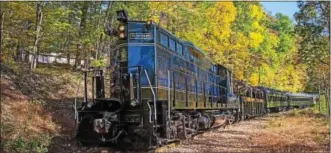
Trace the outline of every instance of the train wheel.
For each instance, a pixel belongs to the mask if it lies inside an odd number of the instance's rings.
[[[235,122],[235,117],[232,115],[228,118],[229,124],[233,124],[231,123]]]
[[[88,147],[92,145],[93,145],[93,144],[81,141],[77,140],[79,141],[76,141],[77,146],[80,147]]]
[[[76,142],[78,147],[82,147],[83,145],[84,144],[80,141],[78,141]]]
[[[235,122],[239,122],[241,118],[240,113],[237,111],[235,114]]]

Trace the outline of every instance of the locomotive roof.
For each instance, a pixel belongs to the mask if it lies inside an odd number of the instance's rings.
[[[184,45],[189,46],[193,48],[202,54],[206,56],[205,52],[193,44],[192,42],[188,41],[184,41]]]
[[[154,23],[158,28],[165,32],[172,37],[176,38],[178,41],[182,42],[184,46],[188,46],[193,48],[200,53],[211,62],[215,65],[217,65],[225,68],[231,73],[233,72],[227,67],[223,65],[219,64],[218,64],[209,57],[206,53],[206,52],[201,49],[193,44],[192,42],[179,38],[175,35],[166,29],[157,24]]]

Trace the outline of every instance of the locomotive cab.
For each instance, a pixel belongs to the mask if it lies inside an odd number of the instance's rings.
[[[84,73],[85,90],[84,101],[81,108],[76,108],[76,113],[77,133],[76,138],[80,143],[87,144],[94,144],[115,145],[120,144],[124,147],[130,146],[134,149],[146,149],[156,145],[152,140],[154,135],[156,112],[152,112],[156,110],[155,93],[153,87],[155,84],[155,50],[153,45],[154,39],[154,32],[155,28],[152,23],[144,22],[129,21],[122,19],[117,31],[113,32],[118,36],[118,44],[110,55],[112,58],[111,64],[105,68],[86,70]],[[121,14],[120,17],[126,17],[126,15]]]

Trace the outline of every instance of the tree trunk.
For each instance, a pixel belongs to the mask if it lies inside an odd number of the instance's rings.
[[[70,49],[70,44],[71,46],[70,39],[70,31],[68,37],[68,43],[67,41],[65,48],[68,49],[64,52],[67,52],[67,64],[70,65],[70,56],[71,58]]]
[[[321,114],[321,102],[320,98],[321,92],[321,84],[319,84],[319,111]]]
[[[67,38],[66,49],[67,49],[66,53],[67,51],[67,64],[70,65],[70,59],[71,55],[70,51],[71,39],[71,33],[68,28],[67,33],[68,33]],[[68,20],[69,24],[73,24],[71,22],[70,14],[68,17]]]
[[[329,104],[330,100],[330,93],[328,88],[326,86],[325,91],[325,99],[326,103],[325,103],[328,115],[330,115],[330,102]]]
[[[70,58],[71,54],[69,53],[67,53],[67,64],[70,65]]]
[[[102,36],[104,35],[100,34],[99,44],[97,50],[96,54],[96,58],[97,60],[100,55],[100,52],[103,52],[105,44],[103,43],[106,39],[107,38]],[[102,23],[106,23],[109,16],[109,10],[111,9],[113,2],[114,1],[109,1],[108,4],[106,12],[104,18],[104,22]]]
[[[2,33],[3,35],[2,31],[3,27],[3,21],[4,23],[3,19],[4,15],[2,7],[3,7],[2,4],[4,2],[0,2],[0,63],[4,63],[2,61],[2,47],[1,49],[2,45]],[[2,143],[3,145],[2,141],[3,142],[1,138],[0,141],[0,145],[1,143],[0,148],[0,152],[5,152],[3,151],[3,147]],[[2,108],[0,104],[0,114],[2,114]],[[0,132],[0,136],[2,139],[2,135]],[[1,74],[1,70],[0,72]]]
[[[325,108],[328,114],[329,113],[328,110],[329,112],[328,106],[329,108],[328,104],[329,100],[329,93],[327,88],[325,85],[324,90],[325,104]]]
[[[87,15],[87,11],[89,6],[89,2],[88,1],[84,1],[83,8],[82,6],[81,12],[82,10],[82,15],[81,17],[79,31],[78,36],[79,34],[79,40],[80,38],[78,45],[77,43],[77,47],[75,59],[75,64],[74,68],[76,68],[76,69],[80,66],[81,62],[81,52],[83,52],[83,45],[82,38],[85,28],[86,21]]]
[[[30,68],[32,71],[36,69],[37,63],[38,51],[39,47],[39,43],[40,37],[41,27],[43,16],[43,9],[42,2],[37,2],[36,11],[36,22],[35,33],[36,31],[35,35],[35,39],[32,55],[31,67]]]
[[[2,40],[3,35],[3,31],[4,19],[4,15],[3,2],[0,2],[0,63],[2,63],[2,55],[3,57],[2,48],[2,43],[3,41],[2,42],[3,38]]]
[[[16,46],[16,54],[15,52],[16,56],[15,54],[15,60],[17,61],[21,61],[21,57],[20,59],[21,55],[20,48],[20,40],[19,40]]]

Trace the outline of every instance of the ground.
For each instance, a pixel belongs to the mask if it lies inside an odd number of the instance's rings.
[[[328,120],[325,116],[316,114],[310,109],[306,109],[307,110],[292,111],[284,113],[273,114],[244,121],[221,128],[215,129],[199,135],[190,140],[183,141],[178,145],[174,147],[164,147],[158,150],[160,152],[197,152],[195,153],[209,152],[277,152],[281,153],[286,152],[329,152],[329,131]],[[72,139],[71,135],[70,134],[57,137],[58,141],[51,145],[50,152],[60,152],[69,153],[73,152],[90,153],[99,153],[103,150],[109,150],[109,152],[124,152],[118,150],[103,148],[78,148]]]
[[[314,117],[309,117],[305,115],[292,115],[294,111],[288,113],[274,114],[245,121],[222,128],[216,129],[198,136],[175,147],[163,150],[163,152],[237,152],[329,152],[329,130],[327,124],[322,121],[317,119]]]
[[[183,141],[174,147],[164,147],[156,151],[160,152],[194,152],[198,153],[207,152],[205,153],[214,152],[277,152],[281,153],[288,152],[329,152],[329,125],[328,118],[315,112],[311,109],[307,109],[305,110],[297,110],[284,113],[272,114],[263,117],[259,117],[227,126],[224,128],[215,129],[199,135],[190,140]],[[109,152],[125,152],[117,150],[104,148],[78,148],[70,138],[62,137],[56,144],[54,148],[50,148],[50,152],[63,152],[67,153],[71,152],[92,153],[99,153],[103,150],[109,150]]]
[[[56,66],[38,68],[36,72],[31,73],[27,70],[1,66],[1,71],[1,112],[1,138],[4,148],[3,152],[39,152],[62,153],[72,153],[76,152],[85,153],[99,153],[107,148],[94,148],[78,147],[74,139],[75,133],[75,125],[73,103],[75,96],[81,97],[82,95],[77,92],[81,78],[81,74],[77,73],[73,73],[70,69]],[[176,147],[163,149],[163,152],[305,152],[329,152],[329,118],[311,109],[300,111],[293,111],[256,118],[230,125],[224,128],[220,128],[197,136],[191,140],[186,140]],[[110,148],[110,152],[121,152]]]

